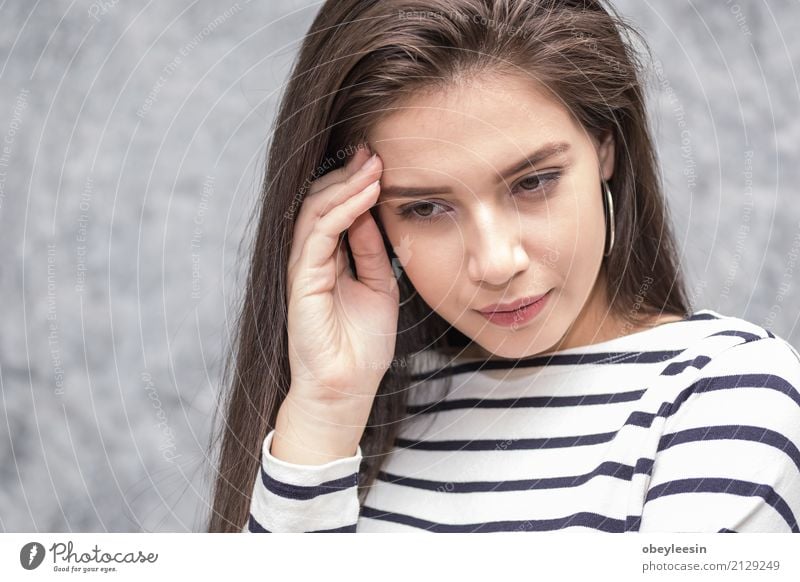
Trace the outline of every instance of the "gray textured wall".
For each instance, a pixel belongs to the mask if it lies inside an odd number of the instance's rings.
[[[218,377],[244,264],[239,250],[256,197],[267,132],[289,64],[319,2],[132,2],[128,1],[24,2],[3,2],[0,21],[0,235],[6,252],[0,267],[0,384],[3,412],[0,423],[0,531],[197,531],[207,511],[211,473],[205,459],[211,415],[220,391]],[[797,324],[800,227],[798,193],[800,133],[799,86],[794,65],[800,55],[800,5],[795,1],[741,2],[684,0],[654,3],[625,0],[616,5],[644,31],[661,66],[653,71],[651,109],[671,207],[695,306],[750,319],[800,346]]]

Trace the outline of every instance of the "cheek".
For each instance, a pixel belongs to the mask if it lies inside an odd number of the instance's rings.
[[[548,264],[561,273],[562,278],[573,281],[588,278],[593,278],[602,260],[606,230],[604,212],[599,192],[596,197],[591,194],[587,196],[577,195],[571,198],[567,207],[560,209],[558,216],[551,221],[551,236],[548,241]]]
[[[435,240],[429,240],[425,237],[412,235],[407,238],[414,241],[411,245],[411,250],[405,270],[418,292],[427,303],[435,308],[447,302],[449,297],[457,297],[457,292],[464,260],[463,249],[461,245],[446,238],[444,240],[440,237]]]
[[[548,210],[525,221],[524,227],[527,232],[526,245],[529,255],[534,261],[534,269],[546,280],[550,280],[554,277],[561,280],[574,279],[592,275],[597,264],[602,258],[602,247],[605,235],[605,227],[602,200],[598,203],[591,194],[587,195],[579,194],[577,188],[555,198]],[[586,186],[584,192],[591,191],[591,186]]]

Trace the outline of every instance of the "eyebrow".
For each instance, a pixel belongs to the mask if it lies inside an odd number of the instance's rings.
[[[549,142],[499,174],[496,182],[499,184],[516,174],[528,168],[557,154],[566,153],[572,146],[566,142]],[[442,193],[451,193],[453,189],[448,186],[421,187],[381,186],[381,192],[379,198],[387,197],[410,198]]]

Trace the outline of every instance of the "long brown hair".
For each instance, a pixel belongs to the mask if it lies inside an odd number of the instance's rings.
[[[340,166],[366,139],[368,129],[408,96],[418,91],[441,90],[487,72],[526,75],[545,87],[595,136],[612,130],[616,149],[614,175],[608,182],[613,196],[616,239],[611,256],[604,259],[612,310],[624,320],[636,325],[645,312],[687,315],[688,304],[657,171],[657,162],[647,122],[641,79],[645,69],[633,41],[648,49],[640,34],[602,0],[328,0],[319,11],[301,47],[274,123],[259,204],[251,263],[236,327],[235,346],[229,353],[222,382],[228,387],[222,405],[226,421],[212,439],[212,449],[222,440],[216,456],[217,470],[208,532],[240,532],[247,520],[251,493],[258,473],[263,439],[274,426],[277,411],[290,385],[286,309],[286,269],[296,215],[311,180]],[[359,498],[362,503],[392,444],[406,410],[407,389],[416,378],[411,362],[420,352],[463,346],[471,341],[430,309],[418,295],[400,308],[395,359],[380,384],[361,443],[363,457],[359,479]],[[400,279],[400,298],[415,294],[406,276]],[[396,257],[384,233],[384,242],[390,259]]]

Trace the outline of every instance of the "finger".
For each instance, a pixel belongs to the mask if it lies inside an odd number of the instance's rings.
[[[398,294],[399,290],[396,281],[382,237],[374,218],[370,212],[366,211],[357,217],[348,230],[348,239],[356,267],[357,279],[375,292]]]
[[[368,185],[380,177],[382,170],[381,158],[375,157],[376,164],[370,168],[361,167],[342,182],[334,183],[316,194],[303,201],[294,231],[288,263],[290,267],[296,262],[308,237],[316,224],[327,214],[359,193]]]
[[[331,260],[340,243],[340,235],[347,230],[359,215],[367,211],[376,202],[380,188],[377,180],[357,194],[352,196],[325,215],[314,226],[303,246],[300,256],[297,261],[297,268],[313,276],[314,272],[326,266]]]
[[[355,153],[347,161],[344,166],[328,173],[314,180],[311,184],[301,200],[297,216],[295,220],[291,248],[297,251],[290,251],[290,264],[295,260],[299,254],[300,241],[304,241],[307,237],[313,222],[319,218],[319,208],[310,208],[315,205],[311,203],[311,199],[322,190],[336,183],[343,182],[359,170],[372,154],[367,144],[358,147]],[[305,213],[316,214],[309,220],[305,220]]]
[[[331,185],[345,180],[355,173],[373,153],[367,145],[363,144],[357,148],[356,152],[347,160],[343,166],[324,175],[313,181],[309,188],[308,197]]]

